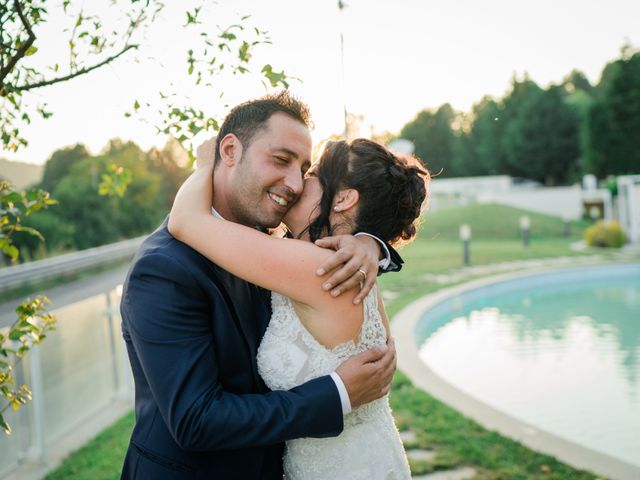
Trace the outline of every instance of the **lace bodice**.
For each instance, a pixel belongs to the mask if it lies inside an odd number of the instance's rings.
[[[344,432],[337,437],[320,439],[310,438],[295,439],[287,442],[284,464],[287,480],[303,479],[403,479],[410,478],[407,462],[390,410],[387,396],[355,409],[344,418]],[[386,342],[386,331],[377,307],[377,296],[375,288],[365,297],[363,321],[357,343],[350,340],[331,349],[319,343],[302,324],[290,299],[277,293],[272,293],[272,318],[258,350],[257,358],[259,373],[271,390],[288,390],[307,381],[331,373],[347,358]]]

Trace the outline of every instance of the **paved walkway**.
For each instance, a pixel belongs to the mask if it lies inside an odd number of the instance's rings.
[[[410,430],[400,431],[400,437],[405,445],[407,456],[410,462],[431,463],[438,455],[437,449],[429,450],[415,448],[411,447],[416,443],[416,435],[414,431]],[[473,478],[476,474],[476,470],[468,466],[453,469],[441,470],[422,475],[415,475],[411,478],[415,480],[464,480]]]

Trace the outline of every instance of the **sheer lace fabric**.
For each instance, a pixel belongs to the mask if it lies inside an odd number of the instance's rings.
[[[355,409],[344,418],[344,430],[339,436],[330,438],[304,438],[287,441],[284,459],[285,476],[287,480],[310,479],[314,480],[329,479],[371,480],[382,479],[411,479],[404,450],[392,417],[387,396]],[[318,342],[301,323],[290,299],[274,292],[272,296],[273,315],[258,350],[257,360],[259,371],[266,384],[273,390],[288,390],[309,380],[331,373],[345,360],[372,347],[386,343],[386,332],[377,307],[377,296],[374,288],[364,300],[364,317],[358,343],[350,341],[329,349]]]

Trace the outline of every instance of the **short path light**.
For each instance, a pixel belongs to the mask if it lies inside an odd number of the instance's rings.
[[[463,263],[466,267],[470,264],[469,245],[471,237],[471,227],[466,224],[462,224],[459,229],[459,236],[463,243]]]
[[[528,247],[529,243],[530,227],[530,220],[528,216],[522,216],[519,221],[521,232],[522,230],[522,235],[523,243],[524,247]]]

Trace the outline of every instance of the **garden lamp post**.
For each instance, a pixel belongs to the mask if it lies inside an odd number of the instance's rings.
[[[525,248],[528,247],[529,243],[530,229],[530,220],[528,216],[522,216],[519,221],[520,227],[522,233],[523,245]]]
[[[471,237],[471,227],[466,224],[462,224],[459,229],[459,236],[462,241],[463,245],[463,264],[467,267],[470,263],[470,258],[469,245]]]

